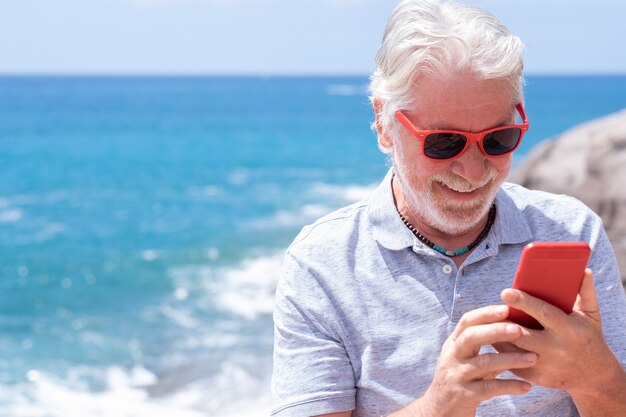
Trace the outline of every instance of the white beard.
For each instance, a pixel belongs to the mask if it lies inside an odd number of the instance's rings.
[[[493,166],[486,172],[484,177],[478,184],[472,184],[457,175],[452,173],[438,174],[432,176],[425,180],[417,180],[408,176],[405,167],[394,158],[394,170],[408,209],[412,217],[416,217],[429,226],[441,232],[451,235],[460,235],[470,231],[474,228],[485,218],[495,199],[496,193],[504,178],[498,180],[498,172]],[[436,182],[456,191],[465,192],[479,190],[478,196],[471,201],[456,201],[448,199],[435,193],[433,187]]]

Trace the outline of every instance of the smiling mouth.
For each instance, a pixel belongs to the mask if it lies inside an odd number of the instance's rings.
[[[473,193],[483,187],[470,187],[472,188],[466,187],[456,187],[443,183],[440,182],[439,184],[446,189],[462,194],[466,194],[468,195]]]

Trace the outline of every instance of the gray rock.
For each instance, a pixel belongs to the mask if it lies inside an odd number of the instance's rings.
[[[529,188],[571,195],[581,200],[601,216],[617,257],[623,282],[626,286],[626,109],[621,111],[576,127],[541,143],[530,154],[512,173],[509,180]]]

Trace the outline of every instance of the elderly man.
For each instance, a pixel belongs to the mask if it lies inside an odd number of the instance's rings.
[[[613,252],[598,216],[573,198],[532,191],[504,182],[511,165],[511,156],[528,127],[522,96],[522,43],[485,11],[454,3],[429,0],[403,0],[390,17],[371,84],[379,147],[391,155],[392,169],[370,198],[337,211],[304,228],[287,251],[276,300],[272,415],[277,417],[326,415],[346,417],[377,416],[626,416],[626,303]],[[570,315],[536,298],[510,287],[523,246],[532,241],[587,241],[593,250],[574,310]],[[508,321],[508,305],[534,316],[545,328],[533,330]]]

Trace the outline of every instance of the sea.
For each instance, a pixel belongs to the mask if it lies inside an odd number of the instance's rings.
[[[132,417],[269,416],[269,387],[272,364],[272,307],[283,252],[302,226],[337,208],[366,197],[388,171],[388,160],[378,149],[370,124],[374,118],[368,99],[368,76],[273,77],[91,76],[1,76],[0,81],[0,417]],[[513,159],[517,165],[535,145],[583,122],[626,108],[626,76],[527,76],[526,106],[531,128]]]

